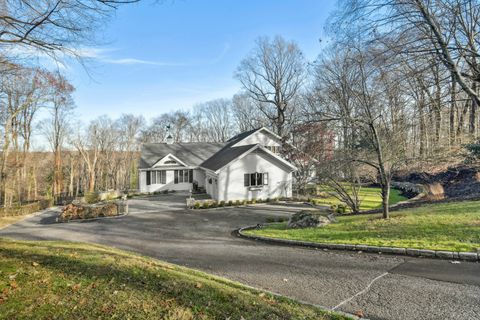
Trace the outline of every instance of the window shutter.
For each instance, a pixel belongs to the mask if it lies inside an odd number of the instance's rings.
[[[151,183],[151,177],[150,175],[151,171],[146,171],[146,185],[150,185]]]
[[[193,181],[193,171],[191,168],[189,171],[189,183],[192,183]]]
[[[244,186],[248,187],[249,185],[250,187],[250,174],[244,174]]]
[[[178,172],[179,174],[178,170],[174,170],[174,184],[178,184]]]
[[[264,185],[268,185],[269,180],[268,173],[263,173],[263,183]]]

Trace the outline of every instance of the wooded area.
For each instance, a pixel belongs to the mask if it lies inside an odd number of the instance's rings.
[[[384,216],[388,217],[388,198],[392,177],[400,170],[422,170],[462,162],[467,156],[467,149],[474,150],[480,138],[479,91],[480,3],[476,0],[425,1],[342,0],[327,24],[328,38],[320,39],[322,48],[316,61],[307,61],[296,43],[282,38],[259,37],[250,54],[241,62],[233,75],[242,86],[242,90],[232,97],[199,103],[190,110],[181,109],[147,120],[140,116],[124,115],[115,120],[103,115],[80,129],[72,117],[75,104],[72,98],[73,87],[62,74],[24,63],[12,48],[33,48],[59,59],[63,55],[78,55],[80,46],[89,43],[94,25],[104,23],[115,7],[133,1],[65,1],[43,0],[41,10],[33,9],[33,2],[18,0],[4,3],[6,15],[0,17],[0,43],[2,47],[0,107],[2,126],[1,203],[7,206],[63,193],[74,195],[88,191],[137,188],[136,164],[140,144],[144,142],[163,142],[168,133],[167,125],[176,142],[205,141],[222,142],[237,133],[262,126],[269,127],[285,141],[284,155],[299,166],[297,188],[302,189],[313,169],[317,169],[319,181],[339,186],[339,180],[354,188],[361,182],[375,182],[381,186],[384,203]],[[47,152],[34,152],[30,139],[34,132],[43,134],[51,149]],[[50,116],[40,121],[37,116],[40,108],[48,109]]]

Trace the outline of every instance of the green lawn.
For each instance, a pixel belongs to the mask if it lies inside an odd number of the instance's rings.
[[[359,197],[361,201],[360,210],[363,211],[381,208],[382,204],[381,201],[381,189],[372,187],[362,187],[359,193]],[[333,205],[337,205],[341,203],[338,199],[328,194],[329,192],[333,192],[333,190],[325,186],[318,186],[318,189],[322,195],[322,197],[314,197],[316,204]],[[407,199],[401,195],[399,190],[391,189],[389,200],[390,205],[392,205]]]
[[[260,230],[251,230],[246,233],[257,235],[279,238],[325,243],[362,244],[377,246],[388,246],[416,248],[438,250],[467,251],[475,252],[480,250],[480,201],[471,201],[467,202],[459,202],[427,205],[417,208],[392,212],[389,220],[382,219],[380,214],[350,215],[337,217],[339,223],[334,223],[321,228],[293,229],[286,229],[286,223],[279,223]]]
[[[78,243],[56,242],[28,242],[0,239],[0,319],[169,319],[173,320],[204,319],[347,319],[343,316],[321,310],[315,307],[298,303],[289,299],[276,297],[264,292],[250,289],[231,281],[200,272],[103,246]]]

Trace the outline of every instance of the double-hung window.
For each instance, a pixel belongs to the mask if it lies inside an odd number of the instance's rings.
[[[261,186],[268,185],[268,173],[260,173],[256,172],[258,173],[250,173],[244,174],[244,186],[248,187],[253,186]]]
[[[146,171],[147,185],[156,184],[166,184],[166,171],[164,170],[158,170],[156,171]]]
[[[174,182],[175,184],[182,183],[192,183],[193,181],[193,170],[191,169],[187,169],[183,170],[175,170],[174,173]]]

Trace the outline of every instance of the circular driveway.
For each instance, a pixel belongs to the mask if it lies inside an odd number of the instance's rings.
[[[232,231],[240,227],[265,222],[267,217],[287,217],[293,213],[266,206],[185,211],[185,195],[171,194],[129,200],[130,214],[122,217],[84,222],[52,223],[57,212],[50,211],[27,219],[0,231],[0,237],[34,240],[63,240],[99,243],[133,251],[173,263],[198,269],[250,285],[328,308],[353,313],[361,310],[365,316],[371,319],[480,319],[480,264],[465,262],[454,264],[448,261],[370,254],[316,250],[304,248],[272,245],[241,239],[232,235]]]

